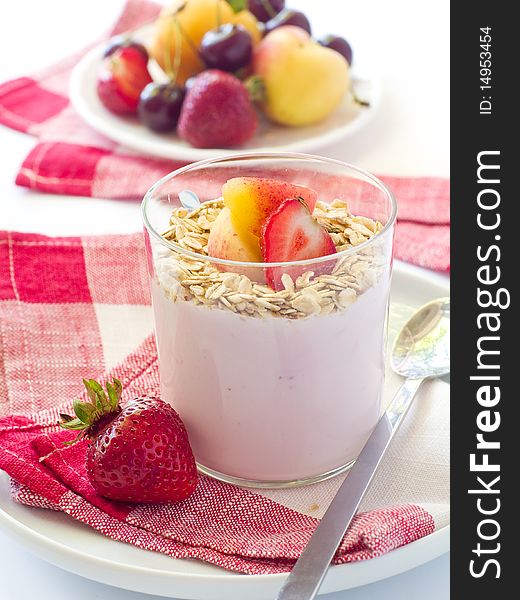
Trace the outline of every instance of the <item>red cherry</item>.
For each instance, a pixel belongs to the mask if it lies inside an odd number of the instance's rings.
[[[257,19],[262,22],[265,22],[269,20],[279,13],[285,6],[285,0],[248,0],[248,8],[250,12],[254,14]]]
[[[286,8],[279,13],[265,24],[265,31],[268,33],[273,30],[286,25],[291,25],[299,27],[311,34],[311,26],[309,21],[305,15],[301,12]]]
[[[328,35],[318,41],[323,46],[334,50],[343,56],[351,66],[353,56],[352,49],[349,43],[345,39],[338,36],[332,35]]]
[[[200,47],[200,54],[207,67],[230,72],[234,72],[249,64],[251,60],[253,46],[251,37],[247,30],[241,25],[234,25],[228,23],[209,31],[203,36]]]
[[[175,130],[179,117],[186,92],[185,87],[168,84],[161,84],[152,82],[145,87],[141,93],[138,106],[138,115],[141,121],[149,128],[154,131],[163,133]]]

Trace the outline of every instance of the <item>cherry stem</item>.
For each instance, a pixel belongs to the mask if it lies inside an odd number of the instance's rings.
[[[170,44],[166,44],[165,47],[164,61],[166,73],[169,78],[171,79],[173,70],[171,56],[171,52],[172,48],[171,48]],[[177,21],[175,16],[173,16],[173,17],[173,22]],[[176,44],[177,46],[177,40],[175,40]]]
[[[272,18],[276,16],[276,14],[271,4],[270,0],[261,0],[261,2],[265,10],[268,14],[270,18]]]
[[[245,80],[244,84],[248,92],[249,98],[251,102],[256,103],[260,103],[265,101],[266,95],[265,85],[263,80],[260,76],[256,75],[252,75]]]
[[[354,102],[360,106],[365,107],[370,107],[370,102],[369,102],[358,97],[353,89],[352,88],[351,94],[352,92],[352,97]]]
[[[171,17],[175,19],[176,27],[180,33],[182,38],[184,38],[187,43],[190,47],[194,54],[201,60],[202,60],[198,49],[194,43],[191,39],[186,33],[182,27],[178,19],[177,20],[177,15],[181,9],[176,11],[176,12],[160,16],[159,18],[167,18]],[[165,61],[165,65],[166,69],[173,69],[171,62],[171,53],[169,59]]]
[[[175,33],[175,58],[171,75],[171,83],[175,84],[178,76],[181,63],[182,45],[182,40],[179,22],[177,18],[174,19]],[[171,55],[170,57],[170,68],[171,66]]]
[[[182,36],[186,41],[195,55],[201,60],[202,60],[200,55],[199,50],[191,39],[186,33],[180,23],[180,22],[177,21],[177,25],[180,32]]]

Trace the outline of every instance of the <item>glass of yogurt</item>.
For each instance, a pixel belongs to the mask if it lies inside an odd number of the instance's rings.
[[[382,182],[364,170],[336,160],[301,154],[268,153],[236,155],[201,161],[182,168],[161,179],[145,194],[142,209],[158,351],[162,398],[177,410],[187,427],[198,466],[203,473],[228,482],[252,487],[282,487],[317,482],[347,470],[354,462],[382,412],[387,319],[396,210],[395,198]],[[274,221],[272,208],[287,197],[297,197],[311,216],[332,241],[334,252],[306,260],[264,261],[266,243],[277,248],[298,246],[298,223],[291,222],[291,215],[272,228],[274,239],[266,241],[267,220]]]

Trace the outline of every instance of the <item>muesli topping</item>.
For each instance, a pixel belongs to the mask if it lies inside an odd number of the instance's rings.
[[[192,211],[179,207],[172,212],[168,229],[162,234],[165,239],[200,256],[196,258],[161,247],[156,249],[156,267],[159,284],[174,301],[190,301],[210,307],[225,309],[238,314],[260,317],[277,316],[293,319],[343,310],[355,302],[358,296],[375,284],[382,270],[382,256],[379,262],[377,248],[369,247],[351,255],[336,258],[336,263],[329,273],[321,274],[309,270],[294,278],[287,272],[280,277],[284,288],[276,291],[263,283],[253,281],[245,274],[222,271],[213,263],[205,259],[208,255],[208,239],[213,224],[224,207],[223,198],[203,203]],[[340,200],[335,200],[329,204],[318,201],[312,215],[330,235],[338,252],[357,246],[370,239],[383,229],[382,224],[367,217],[352,215],[347,202]]]

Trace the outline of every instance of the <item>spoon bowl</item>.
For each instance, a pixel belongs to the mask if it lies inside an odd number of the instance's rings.
[[[404,325],[394,343],[391,354],[391,366],[397,374],[410,379],[421,379],[429,377],[439,377],[450,372],[450,298],[438,298],[426,304],[410,318],[408,322]]]

